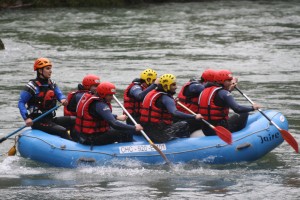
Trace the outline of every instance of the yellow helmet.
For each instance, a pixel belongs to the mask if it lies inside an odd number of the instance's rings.
[[[152,84],[155,79],[157,78],[157,74],[156,71],[153,70],[149,68],[145,70],[140,74],[140,79],[144,80],[148,86],[149,85]]]
[[[162,86],[165,92],[168,92],[170,90],[170,86],[174,83],[176,83],[176,77],[172,74],[165,74],[161,76],[160,79],[160,83]],[[167,91],[165,87],[165,86],[167,85]]]

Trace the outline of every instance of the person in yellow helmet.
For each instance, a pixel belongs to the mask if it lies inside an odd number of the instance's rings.
[[[195,119],[199,120],[203,117],[199,114],[195,115],[187,114],[177,110],[175,101],[173,96],[176,92],[177,87],[176,84],[176,77],[172,74],[165,74],[160,77],[160,82],[157,88],[148,93],[144,99],[142,106],[141,113],[140,122],[148,136],[155,142],[161,143],[166,142],[177,137],[189,137],[190,135],[188,123],[184,121],[173,123],[173,116],[182,119]]]
[[[26,126],[30,126],[34,129],[38,129],[53,135],[57,135],[61,137],[67,139],[71,139],[67,131],[74,125],[74,121],[69,116],[55,117],[55,111],[52,113],[47,115],[37,122],[33,123],[33,120],[42,114],[55,107],[58,100],[63,106],[67,106],[68,102],[65,96],[61,91],[55,82],[51,79],[52,71],[52,64],[50,60],[46,58],[38,58],[35,62],[33,67],[37,74],[36,78],[29,81],[25,87],[20,93],[20,97],[18,105],[21,115],[25,122]]]
[[[131,84],[128,86],[124,92],[124,106],[134,119],[138,122],[140,117],[140,110],[145,96],[151,91],[156,88],[159,83],[159,78],[157,78],[157,72],[152,69],[148,68],[141,72],[140,77],[133,80]],[[133,124],[133,123],[130,119],[126,119],[127,124]]]

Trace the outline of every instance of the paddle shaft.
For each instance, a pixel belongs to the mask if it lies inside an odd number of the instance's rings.
[[[260,109],[257,110],[273,125],[279,130],[284,140],[298,153],[299,153],[299,147],[297,142],[293,136],[287,131],[283,129],[282,129],[275,123]],[[241,93],[253,106],[254,102],[245,94],[237,87],[234,88]]]
[[[143,130],[140,131],[146,139],[155,150],[158,151],[158,152],[164,159],[167,163],[171,163],[170,162],[160,149],[155,145]],[[137,124],[137,123],[131,115],[127,110],[116,97],[117,96],[113,95],[114,100],[116,101],[126,114],[131,120],[136,126]]]
[[[58,105],[44,113],[38,117],[31,121],[33,122],[33,123],[39,120],[45,116],[52,112],[61,106],[61,105],[62,104]],[[26,125],[25,125],[21,127],[15,131],[0,139],[0,143],[1,143],[6,140],[13,135],[25,128],[26,128]]]
[[[281,131],[282,129],[268,117],[261,109],[258,109],[259,112],[267,119],[268,119],[268,121],[272,123],[277,129]],[[235,85],[235,89],[240,93],[253,105],[255,103],[245,94],[236,86]]]
[[[185,109],[191,113],[191,114],[195,115],[197,114],[190,109],[181,103],[182,102],[177,101],[178,104]],[[204,119],[201,119],[202,121],[213,129],[216,128],[214,126]]]

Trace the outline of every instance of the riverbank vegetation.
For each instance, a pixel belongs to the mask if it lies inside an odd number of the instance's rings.
[[[139,4],[146,3],[153,3],[174,2],[187,2],[183,0],[0,0],[0,8],[12,8],[33,7],[99,7],[118,6],[122,6]]]

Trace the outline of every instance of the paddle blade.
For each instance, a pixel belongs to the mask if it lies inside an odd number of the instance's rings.
[[[16,153],[16,147],[14,144],[13,148],[12,146],[8,152],[8,156],[14,156]]]
[[[299,149],[297,141],[295,139],[288,131],[281,129],[280,131],[283,138],[296,152],[297,153],[299,153]]]
[[[213,128],[218,136],[224,141],[228,144],[232,144],[232,133],[230,131],[225,128],[221,126],[217,126]]]
[[[155,144],[151,143],[150,143],[153,148],[161,155],[166,162],[166,164],[170,165],[171,163],[167,158],[165,155]]]

